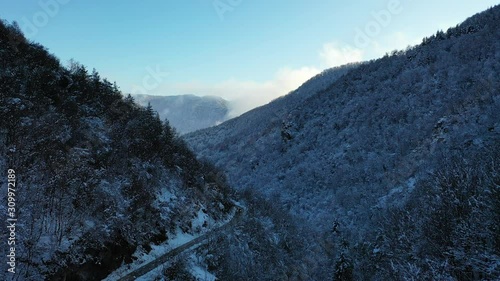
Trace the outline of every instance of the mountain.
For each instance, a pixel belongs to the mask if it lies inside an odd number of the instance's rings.
[[[0,280],[101,280],[120,266],[127,267],[160,249],[168,248],[170,242],[181,237],[199,235],[229,219],[232,208],[231,193],[222,174],[210,164],[198,160],[167,122],[162,122],[151,107],[142,107],[134,103],[131,96],[124,98],[118,89],[95,71],[89,73],[84,66],[74,63],[66,68],[42,46],[25,39],[18,26],[0,21],[0,181],[2,189],[0,210],[9,227],[3,228],[2,257]],[[177,272],[185,268],[176,266]]]
[[[178,137],[169,122],[162,122],[152,106],[138,106],[131,96],[123,97],[116,86],[75,62],[66,68],[42,46],[26,40],[16,24],[0,23],[0,165],[2,189],[0,211],[5,217],[4,238],[0,253],[5,259],[0,267],[2,280],[113,280],[149,261],[163,254],[174,257],[143,280],[339,280],[497,280],[500,275],[500,79],[500,6],[496,6],[454,27],[424,39],[421,45],[395,52],[377,60],[327,70],[308,81],[292,93],[217,126]],[[175,254],[167,252],[176,246],[188,248],[189,253]],[[190,247],[207,233],[209,237],[194,249]],[[218,234],[207,232],[214,229],[229,229]],[[244,208],[234,207],[240,201]]]
[[[134,97],[137,102],[144,106],[151,104],[152,108],[159,113],[161,120],[168,119],[171,125],[181,134],[187,133],[217,125],[228,119],[227,115],[229,111],[227,101],[219,97],[211,96],[206,96],[202,97],[191,95],[167,96],[135,95]]]
[[[496,280],[500,274],[500,189],[500,153],[500,5],[468,19],[455,27],[423,39],[422,44],[362,64],[328,70],[308,81],[290,94],[215,127],[183,136],[199,157],[213,162],[227,173],[229,182],[254,209],[264,229],[275,225],[277,241],[286,241],[288,229],[276,227],[283,224],[308,230],[301,235],[301,252],[288,248],[288,257],[300,261],[310,280],[327,280],[335,276],[336,280]],[[262,273],[261,279],[269,278],[262,266],[248,263],[249,271]],[[230,246],[232,250],[246,256],[258,255],[255,250]],[[288,221],[268,220],[276,210],[288,214]],[[286,244],[276,244],[275,249],[285,249]],[[236,275],[235,279],[245,279],[244,275]]]

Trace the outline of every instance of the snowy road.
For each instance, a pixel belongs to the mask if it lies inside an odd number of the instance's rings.
[[[213,235],[220,232],[224,231],[228,229],[236,223],[242,217],[244,213],[244,208],[235,205],[236,211],[234,216],[229,222],[224,225],[214,229],[190,241],[175,248],[156,259],[144,265],[120,278],[117,280],[124,281],[134,280],[146,274],[181,253],[189,249],[194,249],[200,246],[206,241]]]

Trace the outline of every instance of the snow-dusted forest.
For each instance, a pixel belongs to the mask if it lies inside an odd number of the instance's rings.
[[[2,187],[0,213],[15,220],[15,228],[2,228],[0,280],[409,280],[500,280],[500,5],[473,16],[461,24],[422,39],[422,44],[393,52],[378,59],[324,70],[291,93],[224,123],[228,110],[225,100],[214,98],[146,105],[155,101],[153,97],[142,97],[143,107],[97,72],[73,61],[66,67],[42,45],[27,40],[16,23],[0,22],[0,181]],[[181,137],[166,119],[179,118],[179,107],[193,118],[179,120]]]
[[[500,131],[500,28],[500,6],[472,17],[457,26],[423,39],[422,44],[389,54],[377,60],[328,70],[310,80],[288,95],[215,127],[188,134],[185,138],[200,158],[208,159],[227,172],[230,185],[238,189],[245,201],[258,195],[266,199],[254,203],[253,208],[260,209],[258,224],[276,235],[275,248],[281,249],[288,245],[295,260],[281,267],[294,280],[292,268],[302,267],[310,279],[326,280],[333,275],[339,280],[496,280],[500,274],[500,195],[499,191]],[[265,203],[291,216],[284,224],[306,229],[308,233],[295,240],[279,228],[281,221],[269,220],[275,210],[266,210]],[[261,265],[248,262],[244,267],[253,268],[254,280],[273,279]],[[240,255],[247,255],[249,259],[261,251],[251,247],[233,249]],[[232,279],[245,278],[236,274]]]
[[[10,247],[0,247],[3,258],[15,248],[14,267],[2,261],[0,280],[15,280],[101,280],[123,264],[129,264],[161,245],[171,242],[179,235],[199,235],[229,218],[232,205],[230,191],[222,174],[209,163],[196,160],[195,156],[167,123],[162,121],[151,107],[139,107],[130,96],[124,98],[115,85],[100,77],[96,71],[90,72],[82,65],[75,63],[66,68],[42,46],[26,41],[17,26],[0,22],[0,171],[14,170],[17,181],[15,197],[17,226],[15,244]],[[0,213],[8,214],[10,205],[1,204]],[[2,190],[7,190],[7,177],[2,177]],[[1,192],[1,200],[6,203],[8,192]],[[15,274],[7,273],[7,267],[14,268]]]

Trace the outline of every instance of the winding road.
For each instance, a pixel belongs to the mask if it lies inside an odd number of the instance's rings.
[[[234,217],[229,222],[202,235],[192,240],[173,249],[154,260],[140,267],[133,271],[118,279],[120,281],[131,281],[142,276],[156,268],[181,253],[191,248],[194,249],[200,246],[206,241],[213,235],[221,232],[227,230],[243,217],[244,211],[243,207],[238,206],[233,207],[236,209]]]

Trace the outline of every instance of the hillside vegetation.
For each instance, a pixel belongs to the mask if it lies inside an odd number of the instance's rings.
[[[229,183],[240,190],[243,198],[262,196],[263,201],[255,203],[254,208],[263,209],[261,222],[278,208],[291,216],[285,224],[308,230],[302,234],[302,256],[294,258],[306,265],[311,275],[302,280],[496,280],[500,274],[500,182],[499,172],[500,142],[500,5],[468,19],[457,26],[423,39],[422,44],[389,54],[382,58],[357,65],[328,70],[307,82],[290,94],[215,127],[186,135],[185,139],[200,157],[212,161],[227,172]],[[277,230],[278,237],[287,237],[287,229]],[[247,264],[257,272],[265,272],[259,265]],[[264,200],[273,205],[273,211],[261,206]],[[242,253],[255,253],[253,249],[234,248]],[[289,252],[296,254],[294,247],[289,245]]]
[[[151,249],[151,245],[166,242],[178,231],[194,234],[208,229],[207,223],[214,223],[226,218],[231,207],[229,190],[222,175],[210,164],[198,161],[182,140],[177,137],[167,122],[162,122],[153,108],[137,106],[131,97],[123,98],[117,86],[100,77],[96,71],[89,72],[81,65],[73,63],[65,67],[43,47],[24,38],[17,25],[0,22],[0,165],[2,190],[7,190],[7,169],[14,169],[17,181],[15,197],[17,225],[16,230],[16,253],[15,276],[7,272],[7,263],[2,261],[0,277],[1,281],[13,277],[17,280],[100,280],[122,264],[136,259],[135,252],[146,253]],[[206,224],[196,226],[192,223],[201,211],[207,219]],[[7,214],[7,203],[1,203],[0,213]],[[7,202],[7,192],[1,192],[1,202]],[[5,257],[9,248],[1,246],[1,255]]]

